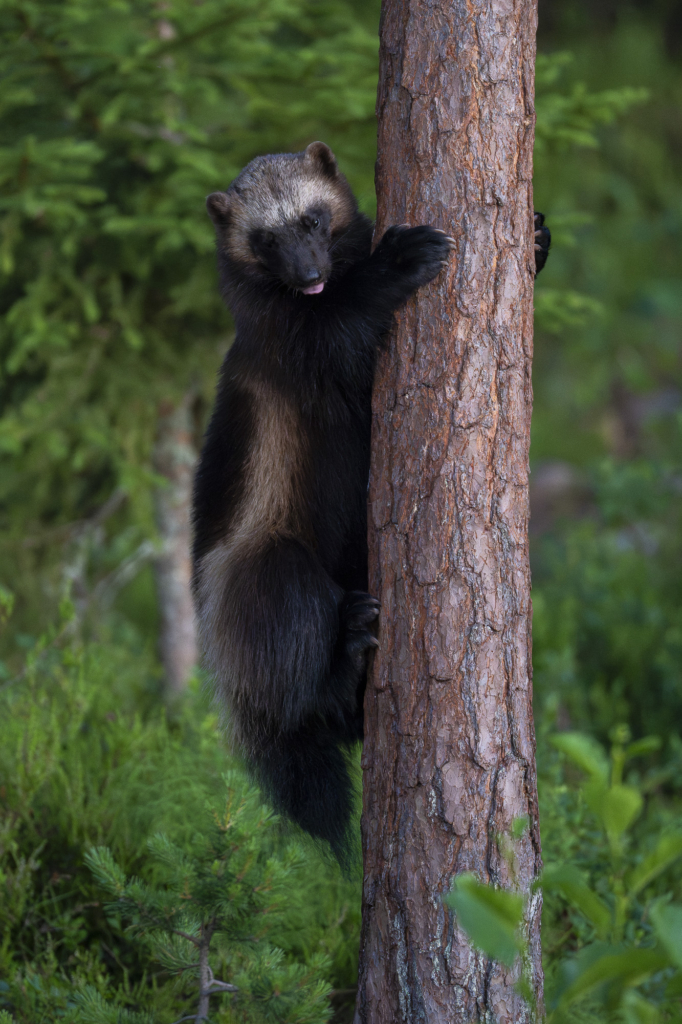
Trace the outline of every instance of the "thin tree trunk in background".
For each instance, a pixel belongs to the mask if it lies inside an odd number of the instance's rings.
[[[157,488],[155,498],[157,527],[162,541],[162,550],[156,561],[156,576],[160,623],[159,649],[164,671],[166,689],[169,696],[181,693],[198,658],[192,598],[190,589],[191,569],[191,529],[190,516],[193,476],[197,455],[193,442],[191,411],[192,395],[188,395],[176,407],[167,402],[160,407],[157,438],[154,453],[154,469],[168,480],[167,486]]]
[[[364,865],[363,928],[356,1023],[526,1021],[530,1013],[512,987],[519,975],[475,952],[440,899],[458,873],[472,870],[482,880],[528,892],[541,866],[531,692],[531,613],[528,550],[528,459],[531,401],[533,252],[532,155],[536,0],[444,0],[384,0],[381,29],[377,237],[392,223],[431,224],[445,229],[458,243],[448,269],[400,314],[386,354],[381,357],[375,386],[370,494],[370,591],[382,600],[381,640],[367,692],[365,712],[363,843]],[[528,924],[534,987],[541,1005],[540,894],[529,900]],[[527,815],[530,827],[520,839],[511,838],[512,822]]]

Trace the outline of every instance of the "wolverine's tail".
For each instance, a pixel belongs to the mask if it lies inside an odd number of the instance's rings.
[[[349,748],[329,731],[323,728],[317,733],[304,729],[279,735],[269,743],[264,743],[251,761],[254,774],[264,793],[278,812],[287,816],[313,837],[328,842],[340,865],[348,867],[352,858],[352,822],[355,791],[349,765]]]

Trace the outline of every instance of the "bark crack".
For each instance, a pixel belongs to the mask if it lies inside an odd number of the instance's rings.
[[[512,1022],[528,1019],[509,972],[473,951],[439,898],[455,874],[466,870],[528,892],[540,859],[530,694],[529,571],[526,538],[532,308],[532,280],[522,262],[530,244],[529,180],[533,127],[528,111],[534,49],[535,0],[517,0],[508,14],[491,3],[424,4],[419,0],[384,0],[381,44],[377,237],[388,224],[404,222],[448,225],[458,244],[456,263],[434,287],[423,290],[398,318],[389,348],[379,361],[374,400],[374,437],[370,498],[377,522],[370,530],[370,588],[382,601],[382,641],[367,690],[363,843],[365,860],[363,947],[356,1024]],[[537,908],[528,906],[537,992],[541,996]],[[531,830],[519,840],[511,839],[511,823],[518,816],[528,816]]]

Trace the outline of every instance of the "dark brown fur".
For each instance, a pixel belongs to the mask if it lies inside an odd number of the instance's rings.
[[[362,706],[367,653],[376,643],[372,626],[380,608],[367,589],[366,498],[369,458],[371,388],[376,352],[398,306],[438,274],[449,254],[452,239],[431,227],[391,227],[371,253],[372,224],[362,215],[330,149],[317,142],[301,153],[260,157],[247,166],[226,192],[214,193],[206,202],[216,227],[222,291],[235,319],[236,339],[222,367],[214,413],[206,436],[195,485],[194,582],[198,620],[206,658],[227,709],[230,729],[252,772],[275,807],[344,856],[352,807],[352,789],[347,761],[348,749],[362,737]]]

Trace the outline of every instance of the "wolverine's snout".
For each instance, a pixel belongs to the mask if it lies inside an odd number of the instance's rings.
[[[331,263],[327,246],[322,240],[312,243],[309,237],[287,239],[286,243],[279,246],[280,266],[280,276],[285,284],[307,294],[315,294],[322,290],[331,273]]]

